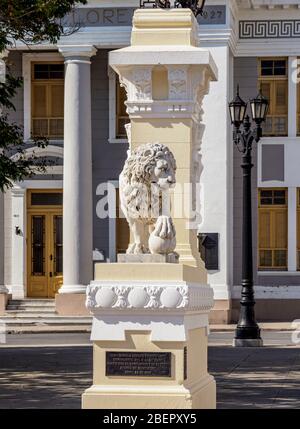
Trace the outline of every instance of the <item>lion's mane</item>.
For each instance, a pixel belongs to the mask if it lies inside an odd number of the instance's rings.
[[[133,216],[146,218],[150,216],[143,209],[141,213],[141,207],[135,205],[132,201],[136,201],[140,198],[147,198],[147,196],[141,194],[141,189],[145,189],[145,185],[150,193],[151,186],[151,176],[158,160],[167,160],[172,169],[176,170],[176,162],[174,156],[167,146],[159,143],[148,143],[140,146],[131,152],[124,165],[124,167],[120,176],[120,193],[122,209],[128,221],[129,210]]]

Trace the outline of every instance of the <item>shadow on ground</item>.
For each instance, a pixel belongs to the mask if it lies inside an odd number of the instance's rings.
[[[32,348],[0,348],[0,409],[7,409],[23,408],[56,409],[61,409],[68,408],[72,409],[81,407],[81,395],[84,390],[92,384],[92,347],[36,347]]]
[[[67,409],[81,408],[81,393],[92,384],[92,347],[36,347],[0,348],[0,409],[28,408]],[[217,394],[218,408],[300,408],[300,348],[275,348],[241,349],[223,346],[209,347],[209,370],[215,376],[217,383]]]
[[[240,349],[229,347],[209,347],[209,368],[211,373],[215,376],[217,384],[217,398],[218,408],[262,408],[300,408],[300,348],[281,348],[277,347],[245,349]]]

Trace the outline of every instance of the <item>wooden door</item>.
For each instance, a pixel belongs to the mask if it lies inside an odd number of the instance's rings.
[[[37,205],[32,204],[27,212],[27,296],[38,298],[54,298],[63,282],[63,241],[62,206],[57,206],[49,204],[46,209],[47,202],[53,202],[55,196],[53,191],[49,198],[39,191],[39,195],[34,195],[38,198],[31,198],[31,194],[29,194],[29,201],[39,201]],[[45,203],[42,209],[42,203]]]

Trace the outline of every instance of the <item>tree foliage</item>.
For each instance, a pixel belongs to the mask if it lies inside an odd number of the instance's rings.
[[[60,37],[69,34],[73,29],[64,29],[62,20],[78,3],[85,4],[87,0],[0,0],[0,53],[15,45],[17,41],[30,45],[48,41],[55,44]],[[45,170],[46,160],[33,154],[30,158],[25,156],[25,146],[23,140],[23,130],[19,125],[10,121],[9,113],[15,109],[13,100],[18,90],[22,85],[22,78],[13,76],[8,64],[6,64],[6,76],[0,82],[0,190],[3,191],[12,186],[13,182],[20,181],[26,177],[31,176],[38,170]],[[46,138],[40,136],[32,139],[36,147],[45,147],[48,143]],[[0,66],[4,67],[5,61],[4,57]]]

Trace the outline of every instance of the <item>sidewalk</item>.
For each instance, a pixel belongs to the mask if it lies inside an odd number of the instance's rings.
[[[9,326],[5,329],[7,334],[43,334],[66,333],[89,333],[91,330],[91,325],[56,326],[52,326],[41,324],[40,325],[26,326],[19,327]],[[270,322],[266,323],[258,323],[262,331],[284,331],[288,332],[292,331],[296,328],[291,326],[293,322]],[[224,325],[226,324],[214,324],[210,325],[210,332],[234,332],[237,324]]]
[[[262,322],[264,323],[259,323],[261,330],[266,331],[292,331],[296,328],[292,326],[293,322]],[[236,326],[236,324],[224,325],[226,324],[214,324],[210,325],[210,331],[213,332],[230,332],[235,330]]]

